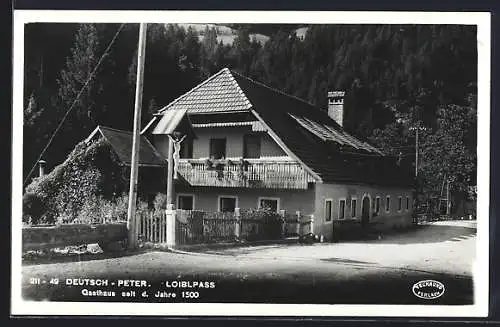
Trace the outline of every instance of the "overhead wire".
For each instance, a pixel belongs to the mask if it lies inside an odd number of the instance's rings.
[[[70,106],[49,139],[46,145],[41,152],[25,179],[23,183],[23,188],[26,187],[26,184],[30,177],[33,173],[37,165],[53,141],[56,135],[62,127],[66,119],[72,111],[83,92],[94,77],[98,69],[101,65],[105,58],[107,57],[108,53],[115,42],[118,36],[124,27],[126,23],[122,23],[108,45],[94,68],[87,79],[84,85],[83,85]]]

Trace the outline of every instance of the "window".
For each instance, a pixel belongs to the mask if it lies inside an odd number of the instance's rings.
[[[400,195],[398,198],[398,211],[401,211],[402,209],[402,198]]]
[[[376,198],[375,205],[375,213],[378,213],[376,214],[380,213],[380,197],[377,196]]]
[[[236,207],[237,207],[237,197],[229,196],[221,196],[219,197],[218,206],[218,211],[223,212],[234,212]]]
[[[260,158],[261,154],[261,139],[260,135],[256,134],[250,134],[248,135],[244,135],[243,154],[244,158]]]
[[[180,150],[179,157],[183,159],[186,158],[193,158],[193,139],[191,138],[186,138],[181,142],[181,146]]]
[[[346,202],[345,199],[341,199],[340,201],[339,199],[339,210],[338,219],[344,219],[345,217],[345,206]]]
[[[406,210],[410,210],[409,209],[410,198],[408,197],[406,197]]]
[[[390,212],[390,196],[387,196],[386,199],[386,212]]]
[[[330,221],[332,220],[332,200],[325,200],[325,214],[324,212],[325,221],[329,222]]]
[[[177,197],[177,207],[178,209],[187,210],[193,210],[194,208],[194,195],[183,195],[179,194]]]
[[[352,199],[351,202],[351,215],[353,218],[356,217],[356,211],[357,203],[357,199]]]
[[[226,158],[226,139],[224,138],[212,138],[214,139],[210,139],[210,152],[209,157],[212,159],[222,159]]]
[[[258,208],[265,209],[269,209],[274,212],[278,212],[279,208],[279,199],[277,198],[269,198],[259,197],[259,199]]]

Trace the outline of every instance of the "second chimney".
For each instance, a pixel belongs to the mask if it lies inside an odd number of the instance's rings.
[[[336,121],[340,126],[343,126],[344,110],[344,101],[345,91],[328,91],[328,113],[329,117]]]
[[[42,160],[39,160],[38,165],[39,163],[39,177],[41,177],[45,175],[45,169],[46,161]]]

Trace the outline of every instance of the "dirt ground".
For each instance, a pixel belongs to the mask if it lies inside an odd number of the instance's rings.
[[[79,299],[80,287],[31,285],[29,279],[35,277],[44,280],[55,278],[62,280],[70,278],[145,279],[155,288],[166,280],[209,280],[217,283],[216,289],[204,292],[200,302],[252,302],[299,303],[423,303],[411,294],[411,286],[419,280],[434,279],[443,282],[447,288],[446,294],[436,303],[447,304],[471,304],[473,294],[471,269],[475,254],[475,227],[461,223],[448,222],[431,224],[398,234],[386,234],[379,240],[316,244],[312,245],[273,245],[199,251],[195,253],[185,252],[158,252],[130,253],[117,258],[23,266],[23,293],[27,299],[72,300]]]
[[[208,250],[204,253],[210,253],[235,256],[239,258],[256,259],[267,259],[301,261],[315,261],[336,262],[340,264],[386,268],[416,270],[432,273],[439,273],[464,276],[471,276],[471,271],[476,249],[476,239],[475,222],[467,221],[444,221],[431,223],[409,231],[383,235],[382,239],[366,241],[349,241],[337,243],[317,243],[311,246],[264,246],[218,250]]]

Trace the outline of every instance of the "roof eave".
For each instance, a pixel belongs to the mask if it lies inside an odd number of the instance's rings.
[[[267,130],[269,134],[274,140],[288,155],[294,159],[309,173],[313,176],[317,183],[322,183],[323,181],[320,175],[315,172],[307,165],[296,155],[291,151],[283,140],[277,135],[257,112],[251,107],[251,111],[260,122],[264,125]]]

